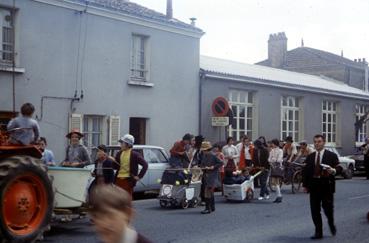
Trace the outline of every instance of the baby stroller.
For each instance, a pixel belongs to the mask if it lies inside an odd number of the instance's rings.
[[[246,180],[240,184],[233,184],[229,185],[227,184],[223,184],[223,189],[224,197],[225,197],[227,201],[243,201],[250,202],[254,197],[254,179],[259,175],[260,175],[261,171],[260,171],[255,174],[250,176],[251,177],[247,180]]]
[[[201,186],[202,170],[199,168],[193,168],[189,169],[167,169],[163,174],[161,184],[162,184],[159,195],[159,203],[162,208],[175,207],[180,207],[184,209],[190,207],[194,208],[198,206],[200,196]]]

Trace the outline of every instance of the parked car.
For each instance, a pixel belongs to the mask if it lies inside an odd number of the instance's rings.
[[[347,156],[350,158],[355,160],[355,170],[358,171],[365,171],[364,160],[364,156],[362,151],[362,147],[356,147],[356,151],[353,155]]]
[[[355,167],[355,160],[347,156],[341,156],[335,147],[326,147],[324,148],[332,152],[336,153],[339,159],[339,164],[337,167],[337,175],[341,175],[346,179],[351,179],[354,173]]]
[[[133,150],[141,154],[144,158],[148,164],[148,169],[144,177],[139,181],[134,189],[134,192],[142,192],[156,190],[160,190],[161,185],[160,180],[165,169],[169,167],[168,156],[165,150],[161,147],[149,145],[134,145]],[[115,157],[115,155],[120,151],[121,147],[117,145],[115,146],[107,146],[109,156]],[[92,161],[96,161],[96,156],[97,148],[93,148],[91,152],[91,157]],[[92,171],[94,169],[94,165],[90,165],[89,167]],[[93,177],[90,181],[90,185],[93,184]],[[138,168],[141,169],[141,166]]]

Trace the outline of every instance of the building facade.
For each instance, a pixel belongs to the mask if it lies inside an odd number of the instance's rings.
[[[325,134],[328,145],[337,147],[344,154],[349,154],[353,152],[357,139],[355,135],[355,123],[368,109],[369,94],[361,90],[336,81],[315,76],[255,65],[241,63],[220,59],[202,56],[200,60],[201,74],[201,132],[206,137],[214,141],[224,140],[226,136],[232,136],[238,141],[244,133],[254,140],[263,135],[269,140],[274,138],[283,139],[291,135],[296,142],[306,139],[310,144],[314,135],[320,133]],[[214,99],[220,96],[227,98],[233,112],[233,118],[229,127],[213,127],[211,123],[212,112],[211,105]],[[368,137],[366,126],[360,133],[360,137]]]
[[[287,50],[287,38],[284,32],[274,34],[270,34],[268,42],[268,59],[262,61],[255,64],[266,66],[283,69],[291,71],[328,77],[345,83],[353,87],[367,91],[369,86],[368,83],[369,78],[368,75],[368,64],[364,58],[360,58],[351,60],[343,56],[343,52],[339,55],[316,49],[304,46],[303,41],[300,47],[295,48],[291,50]]]
[[[41,126],[41,135],[48,139],[49,146],[55,153],[58,161],[64,159],[65,147],[67,142],[65,135],[72,128],[80,129],[85,135],[83,142],[89,147],[101,144],[116,144],[120,135],[131,132],[136,137],[137,143],[158,145],[167,148],[176,140],[182,137],[185,132],[198,133],[198,88],[199,54],[200,39],[203,34],[202,30],[195,27],[128,1],[118,0],[16,0],[14,6],[12,0],[2,0],[0,6],[2,44],[0,66],[0,121],[4,124],[16,113],[24,102],[32,102],[36,108],[35,116]]]

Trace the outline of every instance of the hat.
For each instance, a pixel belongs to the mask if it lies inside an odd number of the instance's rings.
[[[127,134],[122,137],[121,138],[119,141],[120,143],[124,143],[123,142],[129,145],[133,145],[135,141],[134,137],[132,135],[128,134]]]
[[[305,144],[307,144],[307,141],[305,140],[303,140],[299,142],[300,145]]]
[[[198,142],[202,141],[200,142],[204,141],[205,138],[201,135],[197,135],[199,136],[195,136],[195,141],[200,141]]]
[[[206,141],[202,142],[200,150],[203,151],[211,150],[213,148],[210,142],[209,141]]]
[[[81,133],[80,133],[78,129],[72,129],[71,132],[70,132],[65,136],[70,139],[72,135],[72,134],[76,134],[80,137],[78,138],[82,138],[84,135]]]
[[[106,146],[102,144],[103,145],[100,145],[96,148],[99,148],[97,149],[103,151],[105,154],[107,151],[107,147]]]

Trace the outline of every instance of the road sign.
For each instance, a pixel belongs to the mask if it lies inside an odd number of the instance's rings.
[[[228,100],[223,97],[218,97],[213,101],[212,106],[212,111],[214,115],[214,116],[218,117],[222,117],[226,116],[230,108],[229,105]]]
[[[229,124],[229,117],[212,117],[212,126],[228,126]]]

